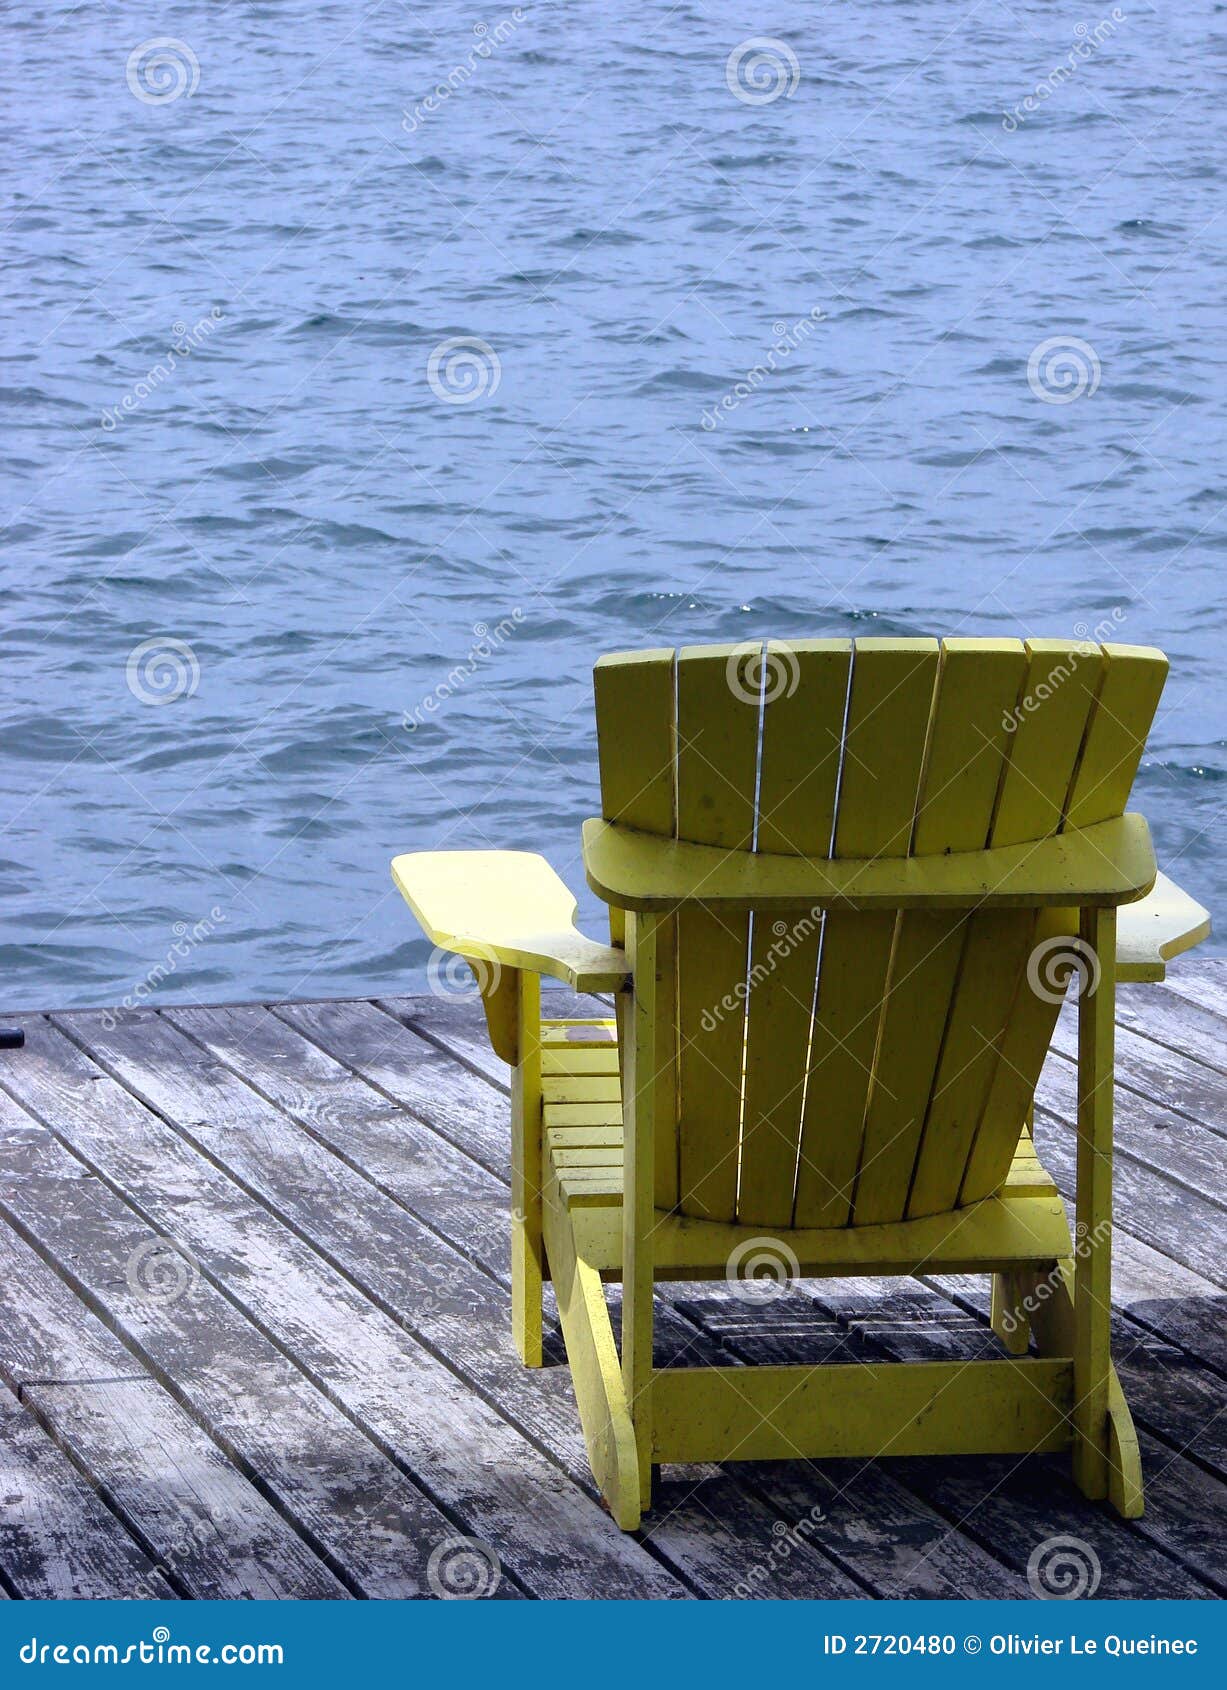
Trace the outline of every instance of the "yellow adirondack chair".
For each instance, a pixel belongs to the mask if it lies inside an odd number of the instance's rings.
[[[513,1066],[512,1272],[515,1343],[527,1365],[542,1364],[542,1280],[552,1280],[594,1477],[620,1525],[637,1527],[656,1464],[722,1460],[1071,1451],[1077,1485],[1131,1517],[1143,1510],[1138,1444],[1109,1352],[1114,987],[1118,978],[1162,979],[1166,959],[1205,935],[1206,913],[1167,881],[1117,933],[1117,908],[1146,897],[1157,877],[1145,820],[1123,813],[1168,665],[1157,650],[1043,641],[865,639],[637,652],[603,658],[594,670],[603,814],[582,829],[587,882],[610,907],[611,946],[576,932],[574,898],[541,857],[522,852],[418,853],[396,858],[393,876],[431,940],[473,963],[495,1050]],[[653,1280],[733,1279],[766,1256],[800,1277],[983,1272],[992,1276],[992,1319],[1009,1357],[968,1362],[654,1369]],[[1069,975],[1080,975],[1076,1247],[1056,1188],[1038,1160],[1029,1131],[1034,1091]],[[616,993],[616,1019],[541,1019],[540,974],[584,992]],[[602,1285],[623,1283],[622,1339],[616,1346]]]

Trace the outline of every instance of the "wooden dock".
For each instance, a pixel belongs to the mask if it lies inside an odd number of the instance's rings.
[[[1055,1458],[818,1463],[667,1469],[642,1533],[624,1538],[593,1495],[566,1369],[522,1370],[510,1345],[507,1245],[507,1070],[489,1054],[477,1005],[430,998],[26,1015],[27,1047],[0,1057],[0,1597],[402,1598],[470,1590],[499,1598],[1031,1597],[1028,1562],[1051,1537],[1072,1536],[1090,1551],[1101,1597],[1206,1597],[1225,1594],[1227,1220],[1227,962],[1186,961],[1167,984],[1121,989],[1117,1097],[1116,1360],[1142,1436],[1148,1512],[1128,1525],[1079,1497]],[[659,1363],[1000,1354],[987,1328],[985,1281],[809,1283],[752,1309],[722,1285],[670,1287],[659,1312]],[[1074,1032],[1066,1018],[1041,1091],[1037,1135],[1045,1161],[1068,1191],[1073,1173]]]

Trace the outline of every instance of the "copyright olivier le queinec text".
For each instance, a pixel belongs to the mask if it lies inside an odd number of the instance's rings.
[[[822,1654],[837,1655],[975,1655],[985,1652],[991,1656],[1081,1657],[1085,1656],[1130,1657],[1197,1656],[1199,1644],[1195,1638],[1109,1633],[1097,1637],[1073,1635],[1062,1637],[1015,1633],[997,1634],[897,1634],[825,1634],[822,1639]]]

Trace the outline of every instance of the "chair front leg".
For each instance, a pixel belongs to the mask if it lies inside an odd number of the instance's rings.
[[[1080,924],[1080,971],[1082,982],[1078,1003],[1078,1083],[1076,1224],[1074,1260],[1074,1481],[1088,1498],[1102,1498],[1108,1493],[1109,1399],[1112,1372],[1110,1340],[1115,966],[1115,909],[1083,909]]]
[[[515,970],[516,1042],[512,1095],[511,1273],[513,1337],[521,1360],[531,1368],[543,1365],[542,1328],[542,1292],[545,1264],[542,1223],[543,1155],[543,1123],[541,1077],[540,986],[537,974]]]

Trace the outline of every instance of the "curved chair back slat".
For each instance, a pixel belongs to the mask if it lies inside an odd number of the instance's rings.
[[[665,931],[661,984],[674,1008],[675,1043],[657,1061],[656,1205],[692,1216],[768,1227],[868,1225],[948,1211],[997,1190],[1005,1179],[1052,1035],[1060,1002],[1032,961],[1077,933],[1076,911],[1005,910],[732,914],[704,906],[700,885]],[[727,849],[828,858],[919,857],[1037,841],[1123,813],[1166,673],[1166,658],[1151,649],[1054,641],[857,639],[660,650],[603,657],[595,673],[603,816],[647,832]],[[616,940],[624,917],[610,910]]]

